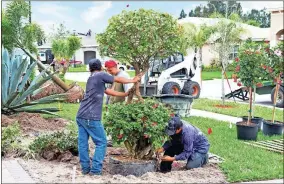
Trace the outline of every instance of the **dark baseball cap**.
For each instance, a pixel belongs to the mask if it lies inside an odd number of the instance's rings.
[[[102,66],[101,61],[99,59],[93,58],[95,59],[91,59],[89,62],[89,69],[97,70],[101,70]]]
[[[181,127],[183,123],[182,122],[180,118],[181,117],[176,116],[174,117],[172,117],[168,122],[168,124],[165,131],[167,135],[171,136],[174,135],[177,129],[177,127]]]

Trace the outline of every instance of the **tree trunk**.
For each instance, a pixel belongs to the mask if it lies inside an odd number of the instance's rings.
[[[251,122],[252,110],[252,87],[249,87],[249,95],[250,93],[249,102],[249,114],[248,118],[247,125]]]
[[[52,78],[53,81],[62,88],[65,92],[69,90],[69,86],[64,83],[61,79],[56,76],[53,75]],[[40,69],[44,70],[45,68],[44,64],[40,61],[38,60],[30,53],[26,50],[24,48],[20,48],[32,59],[30,60],[35,60],[33,61],[37,62],[38,65]],[[51,72],[47,70],[46,72],[47,74],[51,74]]]
[[[202,89],[202,47],[199,48],[200,62],[200,66],[199,67],[201,68],[200,73],[200,86]]]
[[[280,75],[279,75],[276,80],[276,89],[274,93],[274,100],[273,105],[274,103],[273,108],[272,122],[273,124],[275,120],[275,116],[276,102],[278,97],[278,93],[280,85],[279,86]]]
[[[225,104],[225,92],[224,79],[224,67],[222,67],[222,102],[224,106]],[[223,63],[222,64],[223,66]]]
[[[143,101],[143,99],[139,89],[140,87],[141,82],[140,81],[136,83],[135,83],[131,89],[129,90],[129,94],[127,100],[127,104],[131,103],[134,97],[134,93],[138,99],[138,101],[144,102]],[[138,66],[137,65],[133,65],[133,66],[135,70],[135,76],[139,76],[142,77],[145,72],[150,68],[148,67],[144,67],[145,69],[141,72]]]
[[[255,100],[256,88],[256,84],[254,87],[253,95],[253,99],[252,112],[252,119],[254,116],[254,112],[255,104]]]
[[[63,67],[62,73],[63,77],[65,76],[66,72],[67,72],[70,65],[70,61],[69,60],[67,61],[66,62]]]

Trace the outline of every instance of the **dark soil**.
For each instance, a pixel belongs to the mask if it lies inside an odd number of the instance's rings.
[[[214,105],[214,107],[221,108],[225,109],[234,108],[233,106],[227,105]]]
[[[9,125],[15,122],[18,122],[22,131],[24,134],[35,133],[50,131],[56,131],[61,130],[65,127],[68,122],[67,120],[60,118],[53,118],[45,119],[39,114],[31,113],[27,113],[23,112],[16,115],[7,116],[2,114],[1,117],[2,119],[1,123],[4,127]]]
[[[111,155],[111,156],[120,161],[125,162],[131,162],[140,163],[145,161],[137,159],[131,157],[128,155]]]
[[[238,123],[239,125],[248,126],[258,126],[254,123],[245,121],[240,122],[242,123]]]

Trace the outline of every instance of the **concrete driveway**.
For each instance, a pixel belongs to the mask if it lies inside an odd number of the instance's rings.
[[[202,82],[201,91],[201,98],[217,99],[220,100],[222,95],[222,86],[221,79],[216,79],[212,80],[204,81]],[[90,74],[89,72],[69,72],[71,73],[66,73],[65,78],[69,80],[72,80],[80,82],[86,82]],[[256,104],[263,105],[263,106],[272,107],[273,105],[271,101],[271,97],[270,94],[266,95],[257,95],[256,93]],[[229,82],[233,91],[239,88],[236,83],[234,83],[232,79],[229,79]],[[225,94],[230,93],[230,89],[226,80],[225,81]],[[249,101],[245,102],[239,99],[236,99],[236,101],[244,103],[249,103],[247,102]],[[232,97],[229,101],[233,101]]]

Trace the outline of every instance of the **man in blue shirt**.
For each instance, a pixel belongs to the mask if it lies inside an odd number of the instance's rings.
[[[204,165],[208,162],[208,153],[210,145],[207,139],[201,131],[197,128],[181,120],[179,117],[175,116],[169,121],[166,129],[166,133],[171,137],[171,140],[166,142],[156,153],[158,155],[163,152],[165,152],[161,160],[162,160],[160,167],[160,172],[170,172],[171,170],[173,161],[183,160],[187,160],[186,168],[189,169],[196,168],[200,167]]]
[[[104,92],[108,95],[119,96],[124,97],[128,95],[128,92],[124,93],[115,91],[111,89],[107,89],[105,86],[106,83],[111,83],[116,82],[125,84],[128,83],[134,83],[140,80],[140,78],[136,77],[133,79],[128,79],[121,77],[114,77],[102,71],[102,66],[100,60],[96,59],[92,59],[89,63],[89,67],[91,74],[87,82],[86,89],[83,100],[81,102],[80,107],[78,111],[76,119],[78,126],[78,144],[79,156],[82,170],[82,174],[101,175],[102,169],[102,164],[106,153],[107,141],[105,131],[101,121]],[[92,167],[90,167],[89,150],[88,151],[89,146],[88,141],[89,137],[91,137],[96,146],[95,152],[92,161]]]

